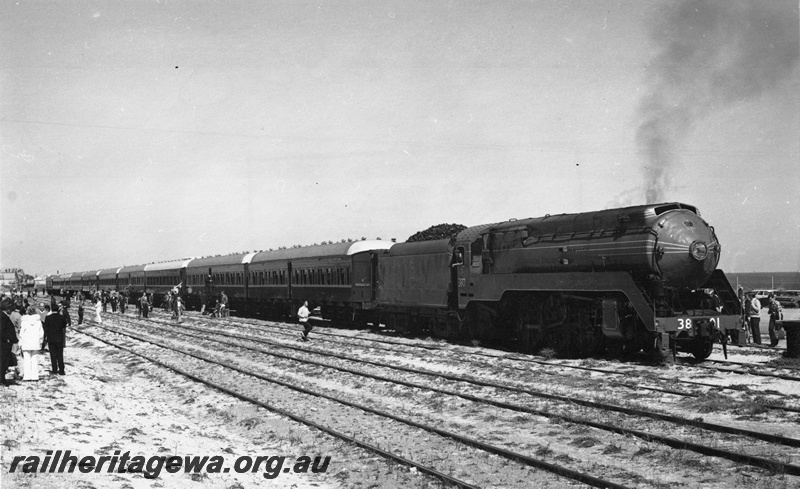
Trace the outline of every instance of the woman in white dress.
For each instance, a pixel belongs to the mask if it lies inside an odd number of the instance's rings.
[[[23,354],[23,364],[22,369],[23,381],[35,381],[39,380],[38,370],[39,356],[42,346],[44,335],[41,319],[35,308],[29,307],[21,320],[19,340],[19,346]]]

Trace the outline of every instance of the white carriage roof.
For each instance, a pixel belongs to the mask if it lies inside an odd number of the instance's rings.
[[[350,242],[326,244],[259,252],[255,256],[251,258],[251,262],[263,262],[279,260],[290,260],[311,258],[311,259],[334,256],[347,256],[362,252],[373,250],[385,250],[391,248],[395,243],[389,241],[377,240],[364,240]]]
[[[381,249],[386,250],[390,249],[395,243],[389,241],[377,240],[364,240],[355,242],[349,247],[346,254],[351,255],[366,251],[377,250]]]
[[[190,259],[185,259],[173,261],[151,264],[145,266],[145,271],[154,271],[165,270],[178,269],[185,268],[192,259],[193,258],[188,258]]]

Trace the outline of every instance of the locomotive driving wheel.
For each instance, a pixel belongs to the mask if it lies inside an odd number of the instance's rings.
[[[565,325],[561,325],[557,328],[551,329],[548,335],[548,342],[560,357],[571,357],[575,356],[574,339],[577,333],[575,328]]]
[[[581,357],[589,357],[594,355],[601,351],[604,343],[604,336],[601,331],[590,323],[587,318],[580,318],[582,319],[578,325],[575,338],[575,345],[576,353]]]
[[[531,301],[525,301],[521,307],[517,315],[515,322],[515,326],[517,342],[517,350],[524,353],[531,353],[541,346],[542,339],[539,322],[539,316]]]
[[[617,340],[607,339],[605,342],[606,350],[610,356],[614,358],[618,358],[623,356],[625,352],[625,342]]]
[[[458,334],[458,338],[463,341],[471,341],[477,339],[478,335],[478,321],[476,308],[471,304],[469,304],[463,313],[463,315],[459,317]]]

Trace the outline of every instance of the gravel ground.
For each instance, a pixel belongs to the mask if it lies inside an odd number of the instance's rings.
[[[79,334],[70,331],[66,352],[67,376],[51,376],[46,372],[47,356],[43,356],[40,369],[41,380],[0,390],[0,401],[5,407],[0,412],[0,487],[65,488],[120,488],[183,487],[191,488],[310,487],[441,487],[440,482],[274,413],[236,399]],[[593,450],[606,455],[610,446],[628,458],[624,467],[666,487],[725,487],[726,482],[741,487],[791,487],[795,479],[717,460],[715,464],[696,454],[655,447],[636,439],[614,440],[603,434],[575,426],[566,428],[532,416],[482,410],[480,414],[489,422],[505,429],[495,431],[490,438],[498,443],[513,442],[546,449],[550,453],[591,463]],[[300,456],[332,458],[324,473],[280,471],[270,480],[263,476],[272,472],[264,466],[255,472],[239,473],[235,471],[202,474],[168,473],[163,468],[155,479],[139,473],[78,473],[21,473],[21,462],[14,473],[9,473],[15,456],[45,456],[48,450],[71,450],[72,455],[101,457],[130,452],[130,456],[219,456],[230,469],[239,456],[287,457],[282,467],[288,470]],[[470,422],[476,408],[460,401],[452,405],[449,418],[430,412],[424,415],[431,422],[454,425]],[[776,381],[709,372],[701,380],[721,385],[743,383],[765,383],[764,389],[776,389]],[[731,360],[763,363],[776,355],[769,352],[748,352],[734,348],[729,350]],[[621,371],[640,371],[643,379],[653,374],[653,366],[604,361],[604,369],[616,365]],[[332,377],[302,372],[323,388],[337,389]],[[776,420],[767,414],[749,418],[752,429],[763,423],[766,432]],[[686,377],[682,366],[658,368],[658,376]],[[735,425],[744,419],[726,413],[713,419]],[[409,360],[386,352],[375,356],[402,364]],[[667,464],[654,466],[650,453],[655,449]],[[443,364],[416,359],[416,366],[443,368]],[[521,431],[516,426],[523,417],[532,428]],[[796,393],[798,388],[787,384],[778,390]],[[800,310],[786,310],[786,317],[800,317]],[[501,473],[492,487],[506,487]],[[405,394],[400,388],[395,394],[402,404]],[[649,487],[653,484],[628,481],[634,486]],[[339,392],[359,397],[356,392],[345,388]],[[598,397],[615,395],[599,388]],[[452,365],[450,372],[464,373],[460,367]],[[652,403],[659,403],[659,394],[652,394]],[[785,420],[796,422],[797,416],[785,416]],[[576,446],[577,439],[593,442]],[[569,384],[557,388],[570,392]],[[482,431],[480,424],[471,429]],[[794,437],[796,429],[788,429]]]
[[[39,381],[0,390],[0,401],[5,407],[0,413],[0,488],[185,488],[226,488],[237,489],[259,487],[299,488],[366,487],[440,487],[439,481],[386,461],[380,457],[253,405],[235,399],[100,343],[72,332],[65,353],[67,376],[50,376],[44,367],[48,356],[42,359]],[[215,473],[195,475],[162,471],[155,479],[136,473],[107,473],[108,464],[98,473],[22,473],[19,467],[14,473],[8,473],[15,456],[39,456],[42,462],[48,450],[69,450],[80,458],[87,456],[113,456],[116,451],[145,456],[221,456],[229,469],[239,456],[285,456],[284,470],[302,456],[332,457],[325,473],[281,473],[273,479],[265,479],[265,469],[254,473]]]

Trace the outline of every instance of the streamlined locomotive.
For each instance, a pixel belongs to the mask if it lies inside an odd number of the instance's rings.
[[[454,240],[397,244],[379,258],[378,306],[386,323],[399,331],[426,328],[441,336],[473,339],[502,338],[516,341],[519,349],[527,351],[546,346],[578,355],[592,355],[604,347],[616,353],[657,349],[663,356],[678,348],[704,360],[711,352],[714,342],[741,328],[740,302],[723,273],[717,269],[721,248],[713,228],[703,220],[695,207],[677,202],[621,208],[588,213],[553,215],[471,227],[459,233]]]

